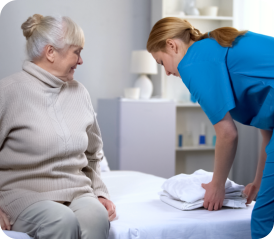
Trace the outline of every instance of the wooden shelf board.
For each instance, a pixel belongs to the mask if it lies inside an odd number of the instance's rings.
[[[178,147],[177,146],[176,151],[202,151],[215,150],[215,147],[211,146],[193,146],[189,147]]]
[[[176,107],[199,107],[201,106],[197,103],[178,103],[177,102]]]

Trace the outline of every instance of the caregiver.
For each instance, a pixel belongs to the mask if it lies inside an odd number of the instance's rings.
[[[100,161],[103,157],[101,135],[88,92],[82,84],[74,80],[74,72],[78,65],[82,65],[83,61],[80,54],[83,48],[85,39],[82,29],[68,17],[52,17],[35,14],[22,24],[23,35],[27,38],[27,53],[30,60],[24,62],[22,71],[0,80],[0,223],[2,229],[10,229],[26,233],[33,238],[56,239],[64,238],[77,239],[107,239],[109,232],[109,222],[115,218],[116,214],[114,205],[109,199],[109,193],[100,176]]]
[[[244,193],[248,196],[247,203],[252,201],[258,192],[256,203],[252,213],[251,228],[253,239],[265,237],[273,228],[274,206],[274,139],[271,134],[274,127],[274,38],[246,31],[239,31],[230,27],[225,27],[214,30],[202,35],[199,30],[194,28],[188,21],[177,18],[169,17],[157,22],[151,31],[147,44],[147,49],[153,56],[158,63],[164,66],[167,75],[172,75],[180,77],[190,92],[199,103],[215,128],[217,138],[215,155],[214,174],[211,182],[202,186],[206,189],[204,205],[208,210],[219,210],[222,206],[225,192],[224,186],[234,159],[236,151],[238,135],[233,119],[243,124],[253,126],[260,129],[263,137],[262,147],[255,177],[254,182],[246,186]]]

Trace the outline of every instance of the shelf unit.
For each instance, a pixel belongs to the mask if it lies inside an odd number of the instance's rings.
[[[188,15],[184,16],[178,15],[167,15],[164,17],[176,17],[185,19],[189,20],[187,19],[196,20],[209,20],[222,21],[226,20],[224,21],[233,21],[233,17],[225,16],[219,16],[215,17],[207,16],[194,16]]]
[[[212,138],[215,133],[214,128],[203,111],[199,104],[194,104],[189,102],[190,96],[188,89],[186,88],[181,79],[172,75],[166,76],[164,68],[165,67],[159,66],[157,75],[151,77],[154,87],[154,94],[162,97],[162,98],[175,100],[176,104],[176,144],[174,148],[176,155],[176,174],[183,173],[192,173],[196,170],[201,168],[208,171],[213,171],[214,161],[215,147],[212,146]],[[196,7],[199,9],[208,6],[219,6],[218,16],[214,17],[208,16],[193,16],[187,15],[183,16],[178,13],[183,10],[182,8],[183,0],[152,0],[152,28],[159,19],[166,17],[177,17],[188,20],[192,25],[203,33],[213,30],[220,27],[229,26],[234,27],[235,23],[234,11],[235,5],[235,0],[196,0]],[[183,139],[186,131],[192,131],[193,146],[184,146],[180,148],[178,146],[178,135],[183,133]],[[207,142],[206,146],[198,146],[198,140],[202,121],[206,126],[207,130],[206,134]],[[231,178],[232,174],[231,170],[229,177]]]
[[[183,173],[189,174],[194,172],[195,170],[202,169],[209,171],[213,171],[214,159],[215,148],[212,144],[212,138],[215,133],[214,128],[205,114],[202,110],[200,106],[195,104],[181,104],[176,106],[176,147],[175,145],[176,157],[175,161],[176,163],[176,174]],[[206,126],[206,145],[202,146],[198,145],[201,128],[202,121]],[[192,139],[193,145],[191,146],[185,145],[184,141],[188,132],[191,132]],[[183,147],[178,147],[178,137],[179,133],[183,135]]]

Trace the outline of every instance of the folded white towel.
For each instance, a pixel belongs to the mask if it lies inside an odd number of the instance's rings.
[[[164,191],[160,193],[160,197],[162,201],[170,205],[183,210],[190,210],[201,207],[203,206],[205,191],[202,187],[202,183],[206,184],[212,181],[213,173],[204,171],[200,169],[196,171],[191,175],[183,174],[177,175],[167,180],[162,186]],[[232,181],[227,178],[225,185],[225,199],[222,206],[237,208],[246,208],[246,198],[242,197],[242,192],[244,189],[244,185],[239,185]]]

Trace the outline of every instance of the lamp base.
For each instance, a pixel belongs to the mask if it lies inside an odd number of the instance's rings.
[[[150,99],[152,95],[153,90],[153,86],[152,83],[148,77],[144,74],[142,74],[135,82],[133,87],[140,88],[140,99]]]

